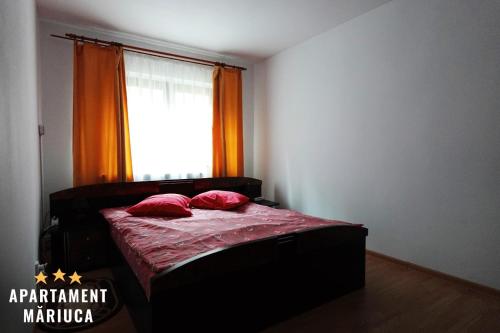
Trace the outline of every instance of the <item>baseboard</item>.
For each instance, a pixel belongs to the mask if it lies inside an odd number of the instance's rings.
[[[438,271],[431,269],[409,262],[402,260],[383,254],[370,250],[366,250],[366,253],[375,257],[377,257],[399,264],[415,270],[427,273],[435,276],[441,278],[454,282],[468,288],[492,295],[500,298],[500,290],[457,277]]]

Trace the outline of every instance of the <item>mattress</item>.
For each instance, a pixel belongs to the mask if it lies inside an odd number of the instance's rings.
[[[193,216],[184,218],[154,217],[135,217],[125,212],[128,207],[108,208],[100,211],[111,226],[111,234],[113,239],[137,277],[149,298],[150,292],[150,279],[156,274],[194,256],[216,249],[265,238],[316,228],[335,225],[343,225],[362,226],[340,221],[323,219],[302,214],[295,211],[283,209],[275,209],[253,203],[249,203],[232,211],[192,209]]]

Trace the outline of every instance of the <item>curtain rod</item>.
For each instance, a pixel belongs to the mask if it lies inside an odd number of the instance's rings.
[[[88,42],[101,45],[113,45],[120,46],[124,49],[132,52],[149,55],[181,61],[203,65],[212,66],[219,66],[233,68],[242,70],[246,70],[246,68],[208,60],[202,59],[186,56],[160,51],[154,50],[116,42],[112,41],[101,40],[96,38],[92,38],[81,35],[70,34],[68,33],[64,36],[52,34],[50,36],[52,37],[76,41]]]

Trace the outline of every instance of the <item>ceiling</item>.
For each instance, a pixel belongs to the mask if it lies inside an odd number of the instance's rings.
[[[389,0],[210,0],[70,0],[37,0],[39,17],[56,21],[123,32],[239,57],[254,61],[263,59],[379,6]]]

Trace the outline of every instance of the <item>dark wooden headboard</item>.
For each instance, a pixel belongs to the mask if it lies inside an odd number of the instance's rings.
[[[50,194],[50,216],[58,218],[60,227],[64,228],[76,223],[92,222],[100,218],[99,210],[104,208],[131,205],[136,203],[151,195],[163,193],[179,193],[190,197],[209,190],[226,190],[241,193],[253,199],[261,195],[261,180],[245,177],[224,177],[220,178],[207,178],[137,182],[111,183],[90,185],[72,188]]]

